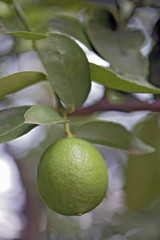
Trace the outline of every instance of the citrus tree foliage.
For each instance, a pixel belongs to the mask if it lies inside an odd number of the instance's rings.
[[[8,54],[14,54],[11,52],[17,50],[19,41],[27,40],[32,43],[32,47],[27,51],[35,50],[39,55],[40,59],[44,65],[45,71],[21,71],[1,77],[0,82],[1,86],[0,91],[0,95],[1,99],[8,95],[16,92],[40,81],[47,80],[57,97],[58,106],[57,109],[50,109],[44,106],[26,106],[3,109],[0,113],[1,128],[0,141],[1,143],[10,141],[24,134],[38,125],[45,124],[47,125],[65,122],[64,115],[69,114],[82,107],[89,94],[91,87],[91,82],[94,81],[112,89],[119,90],[130,93],[151,93],[156,94],[160,93],[160,89],[151,83],[148,78],[150,66],[148,58],[143,55],[141,51],[141,47],[146,40],[143,31],[129,26],[127,21],[124,26],[125,18],[122,27],[121,23],[116,21],[116,17],[118,14],[117,6],[113,4],[114,12],[114,16],[111,12],[109,2],[105,7],[105,17],[103,20],[101,15],[104,10],[102,5],[97,5],[94,3],[81,1],[73,2],[66,4],[54,2],[42,2],[35,4],[23,2],[19,6],[19,1],[4,1],[10,5],[5,5],[6,8],[12,8],[14,12],[7,12],[7,16],[1,21],[1,27],[0,34],[4,36],[11,36],[15,40],[13,48]],[[74,134],[95,143],[101,144],[126,151],[133,154],[143,154],[154,150],[154,149],[138,139],[136,141],[134,135],[123,127],[115,123],[94,121],[90,118],[90,123],[86,124],[80,123],[80,129],[78,126]],[[94,63],[90,62],[86,56],[85,49],[88,49],[108,62],[110,67],[100,66],[98,62]],[[37,8],[37,15],[33,18],[32,11]],[[120,141],[113,136],[118,134],[121,136]],[[17,120],[20,116],[21,121],[14,121],[13,115]],[[43,13],[43,21],[40,20]],[[54,10],[51,14],[50,8]],[[82,13],[81,9],[86,9]],[[16,24],[11,24],[12,20]],[[79,46],[79,41],[83,44]],[[39,43],[43,40],[43,44]],[[72,125],[72,117],[70,121]]]
[[[140,138],[120,124],[109,121],[100,121],[95,113],[111,110],[129,112],[137,110],[143,110],[160,111],[157,103],[160,92],[160,72],[159,68],[160,58],[160,44],[159,1],[127,1],[128,11],[124,6],[123,1],[88,1],[78,0],[63,1],[49,0],[29,1],[7,0],[0,2],[0,37],[4,41],[11,40],[13,44],[4,51],[0,50],[0,97],[2,102],[21,90],[29,87],[43,81],[48,82],[53,95],[56,100],[56,106],[46,106],[45,104],[33,105],[10,106],[9,101],[7,106],[0,108],[0,143],[5,143],[18,138],[40,125],[55,125],[55,129],[61,124],[67,126],[62,130],[68,134],[68,126],[70,126],[73,135],[97,144],[123,151],[131,155],[139,155],[150,154],[156,150],[151,144]],[[28,71],[24,65],[15,72],[9,71],[6,59],[14,55],[18,56],[22,53],[30,53],[31,51],[35,53],[42,66]],[[84,104],[91,91],[92,81],[101,84],[105,90],[103,98],[98,102],[86,108]],[[138,13],[138,8],[145,9],[149,5],[155,12],[154,21],[137,25],[134,17],[143,23],[144,19]],[[131,93],[152,93],[156,102],[150,104],[139,100]],[[92,60],[89,55],[100,57],[104,64]],[[119,102],[109,101],[115,93]],[[145,52],[143,47],[150,43],[149,47]],[[87,119],[85,115],[90,115]]]

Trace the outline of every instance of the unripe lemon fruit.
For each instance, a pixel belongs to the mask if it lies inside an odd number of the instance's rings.
[[[53,210],[61,214],[70,216],[73,215],[81,215],[92,210],[102,201],[105,196],[107,188],[108,180],[107,166],[101,154],[93,145],[86,141],[79,138],[72,137],[70,138],[64,138],[57,141],[48,148],[41,157],[40,162],[38,167],[37,178],[37,183],[40,195],[43,201]]]

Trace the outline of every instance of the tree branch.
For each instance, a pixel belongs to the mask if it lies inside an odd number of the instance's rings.
[[[142,102],[138,100],[129,100],[122,104],[111,104],[106,101],[106,97],[103,97],[99,102],[95,104],[88,107],[78,109],[72,114],[70,115],[88,115],[96,112],[105,111],[114,111],[127,112],[127,113],[135,111],[145,111],[143,110],[155,112],[160,112],[160,100],[158,100],[152,103]]]

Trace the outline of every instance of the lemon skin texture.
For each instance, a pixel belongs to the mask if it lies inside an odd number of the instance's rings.
[[[107,188],[108,182],[108,176],[107,167],[105,161],[100,153],[93,145],[88,142],[84,140],[79,138],[72,137],[70,138],[64,138],[57,141],[48,148],[41,157],[37,172],[37,183],[39,192],[42,199],[46,204],[50,208],[58,213],[65,215],[71,216],[76,215],[81,215],[92,210],[102,201],[105,196]]]

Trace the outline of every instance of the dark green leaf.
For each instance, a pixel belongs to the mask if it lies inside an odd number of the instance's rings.
[[[31,107],[29,106],[24,106],[22,107],[18,107],[2,110],[0,112],[0,143],[3,143],[8,142],[17,138],[25,134],[35,127],[35,125],[27,124],[24,123],[24,115],[26,111]]]
[[[152,36],[155,42],[160,42],[160,18],[159,18],[154,27],[152,32]]]
[[[40,72],[34,72],[30,71],[32,72],[19,72],[8,76],[0,79],[0,98],[1,98],[8,94],[16,92],[30,85],[46,79],[46,75]]]
[[[12,4],[13,2],[13,0],[1,0],[4,2],[8,4]]]
[[[55,30],[69,35],[80,41],[90,49],[91,49],[91,46],[85,35],[85,33],[83,27],[77,19],[65,16],[59,16],[61,17],[56,17],[50,20],[49,25],[50,23],[51,30]]]
[[[146,58],[141,54],[138,48],[143,42],[144,40],[144,36],[140,33],[142,32],[134,31],[113,31],[109,29],[108,29],[101,25],[96,23],[90,23],[87,29],[88,37],[89,35],[90,40],[97,51],[103,58],[110,62],[111,66],[119,72],[124,75],[128,76],[139,77],[143,78],[147,75],[148,71],[148,62]]]
[[[65,35],[61,34],[53,33],[49,33],[50,48],[50,52],[47,58],[47,70],[50,82],[54,90],[58,95],[65,105],[73,109],[78,108],[83,104],[87,97],[90,90],[91,84],[90,77],[89,64],[86,57],[85,53],[83,51],[74,40]]]
[[[33,124],[44,125],[50,125],[60,123],[68,122],[68,120],[64,119],[54,110],[53,109],[43,105],[34,105],[36,106],[32,106],[29,110],[28,109],[24,115],[25,119],[25,123]]]
[[[12,35],[23,39],[32,40],[40,40],[48,37],[46,36],[48,35],[46,35],[42,33],[36,33],[24,31],[10,32],[5,32],[1,30],[0,31],[0,35]]]
[[[114,89],[128,92],[141,93],[151,93],[158,94],[160,93],[160,89],[154,86],[146,81],[142,80],[128,79],[118,75],[113,71],[108,68],[106,68],[90,63],[91,77],[91,79],[103,85]]]
[[[154,151],[154,148],[144,143],[130,132],[126,130],[123,126],[117,123],[100,121],[95,121],[91,122],[85,123],[76,128],[74,132],[76,136],[80,137],[92,142],[92,143],[99,144],[114,148],[125,151],[131,154],[146,154]]]
[[[158,87],[160,87],[160,46],[159,42],[157,42],[151,52],[149,58],[150,65],[149,82],[153,84]]]

